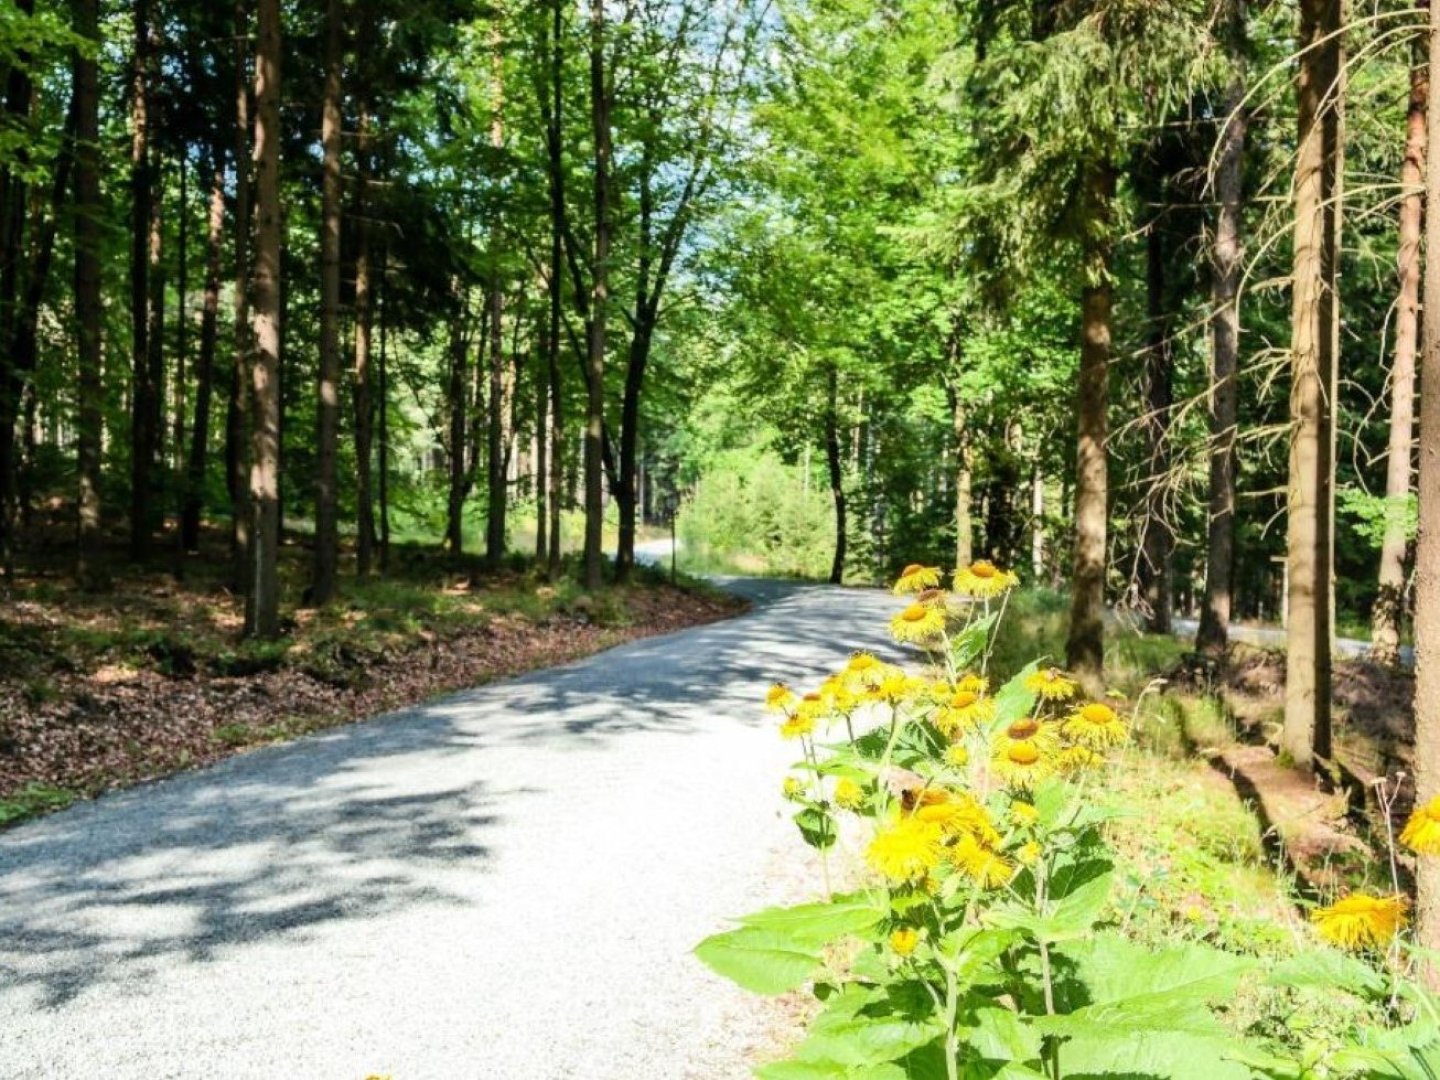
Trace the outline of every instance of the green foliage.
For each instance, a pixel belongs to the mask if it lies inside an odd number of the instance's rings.
[[[40,783],[31,783],[0,799],[0,827],[36,815],[62,809],[70,805],[80,797],[78,793],[68,789]]]

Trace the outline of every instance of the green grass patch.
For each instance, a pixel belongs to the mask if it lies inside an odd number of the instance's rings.
[[[69,789],[38,783],[32,783],[0,799],[0,826],[11,824],[36,815],[62,809],[72,804],[80,798],[80,794]]]

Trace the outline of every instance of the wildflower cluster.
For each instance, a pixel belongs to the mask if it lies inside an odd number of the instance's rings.
[[[792,1058],[758,1070],[768,1080],[802,1077],[1058,1077],[1063,1075],[1210,1076],[1309,1076],[1297,1063],[1311,1049],[1273,1037],[1250,1039],[1220,1023],[1224,1005],[1248,978],[1281,988],[1363,982],[1322,955],[1263,974],[1254,959],[1191,942],[1155,952],[1129,939],[1109,902],[1115,870],[1104,832],[1109,815],[1096,791],[1130,737],[1130,723],[1114,697],[1085,698],[1079,680],[1038,661],[997,685],[990,670],[991,644],[1016,577],[984,561],[949,574],[923,565],[907,566],[893,589],[909,602],[889,623],[896,640],[921,646],[930,664],[924,676],[863,651],[807,692],[776,684],[766,698],[782,737],[797,742],[800,756],[783,785],[802,838],[819,851],[825,876],[824,900],[742,917],[737,928],[706,939],[696,952],[712,968],[756,993],[782,993],[809,982],[824,1005]],[[1404,924],[1404,905],[1396,898],[1354,896],[1315,916],[1320,936],[1348,947],[1382,947]],[[1440,853],[1440,799],[1407,826],[1406,843]],[[864,883],[854,892],[833,893],[827,854],[843,843]],[[1414,1036],[1440,1044],[1440,1019]]]

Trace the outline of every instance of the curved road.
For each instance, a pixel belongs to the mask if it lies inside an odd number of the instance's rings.
[[[361,1079],[374,1072],[403,1080],[671,1080],[746,1077],[748,1057],[772,1035],[768,1012],[697,964],[689,950],[728,916],[795,897],[799,848],[777,793],[783,768],[794,758],[758,705],[770,681],[810,682],[858,647],[885,649],[884,622],[894,603],[882,593],[739,581],[757,609],[732,621],[635,643],[565,667],[490,686],[86,804],[0,835],[0,1078]]]

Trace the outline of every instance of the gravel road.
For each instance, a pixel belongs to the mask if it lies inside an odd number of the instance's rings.
[[[796,843],[777,791],[791,755],[757,705],[769,681],[808,682],[857,647],[884,649],[884,620],[894,602],[879,592],[738,581],[759,606],[741,618],[619,648],[577,664],[494,685],[113,796],[0,835],[0,1078],[358,1080],[375,1073],[401,1080],[648,1080],[715,1080],[748,1075],[748,1058],[773,1035],[771,1013],[697,964],[689,950],[728,916],[794,897]]]

